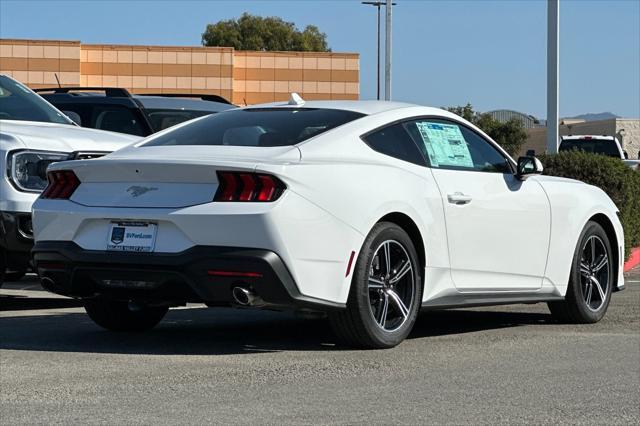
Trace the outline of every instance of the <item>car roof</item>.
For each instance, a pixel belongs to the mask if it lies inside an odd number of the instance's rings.
[[[178,110],[182,109],[191,110],[206,111],[217,112],[236,108],[234,105],[211,101],[206,100],[176,97],[151,96],[147,95],[131,95],[146,108],[155,109],[169,109]]]
[[[343,110],[356,112],[367,115],[371,115],[388,111],[404,108],[408,108],[417,107],[418,105],[408,103],[389,101],[365,100],[317,100],[311,100],[298,103],[278,102],[263,104],[258,104],[245,107],[244,109],[275,108],[305,108],[334,109]],[[433,108],[434,112],[439,114],[443,111]]]
[[[126,89],[106,87],[79,87],[77,88],[43,88],[35,90],[39,95],[53,102],[80,102],[84,104],[116,104],[133,106],[138,107],[141,103],[145,108],[156,109],[185,110],[191,110],[209,112],[219,112],[237,107],[228,103],[218,102],[205,97],[209,95],[195,95],[187,94],[183,96],[179,94],[157,95],[130,94]]]

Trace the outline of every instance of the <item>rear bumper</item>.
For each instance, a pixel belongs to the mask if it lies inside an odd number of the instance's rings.
[[[72,242],[40,241],[34,245],[32,252],[34,264],[45,288],[50,291],[75,298],[107,297],[112,299],[133,300],[152,303],[169,303],[202,302],[212,306],[227,306],[233,304],[232,288],[238,286],[249,288],[270,307],[299,309],[326,310],[344,308],[345,305],[302,295],[282,260],[275,252],[261,249],[212,246],[195,246],[178,253],[126,253],[86,250]]]
[[[0,214],[0,251],[5,253],[7,264],[7,268],[11,270],[25,270],[29,268],[30,258],[30,251],[33,245],[33,232],[31,226],[31,214],[27,212],[12,212],[2,211]]]

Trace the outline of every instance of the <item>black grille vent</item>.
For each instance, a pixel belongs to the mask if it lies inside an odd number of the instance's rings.
[[[99,158],[105,155],[109,154],[109,152],[74,152],[69,156],[69,160],[85,160]]]

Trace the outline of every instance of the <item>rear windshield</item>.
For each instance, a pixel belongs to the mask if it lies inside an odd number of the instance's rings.
[[[294,145],[322,133],[363,116],[365,114],[349,111],[330,109],[298,108],[253,108],[227,111],[209,116],[154,138],[141,146],[190,145],[209,145],[254,146],[269,147]]]
[[[592,153],[601,154],[612,157],[620,158],[620,153],[614,141],[610,139],[581,139],[577,140],[565,140],[560,143],[559,151],[565,151],[578,150]]]

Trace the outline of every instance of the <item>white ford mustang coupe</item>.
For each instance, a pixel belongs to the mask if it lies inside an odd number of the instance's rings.
[[[420,310],[498,304],[547,302],[554,317],[562,321],[593,323],[604,317],[612,292],[623,288],[623,233],[616,206],[601,189],[573,180],[542,176],[542,165],[534,157],[522,157],[517,163],[479,128],[444,110],[399,103],[368,101],[305,101],[294,94],[288,103],[242,108],[200,118],[157,134],[98,160],[55,163],[48,168],[49,185],[34,206],[34,263],[46,289],[83,300],[90,318],[110,330],[143,330],[155,326],[171,307],[193,302],[216,306],[238,306],[326,313],[338,337],[355,347],[392,348],[408,336]]]

